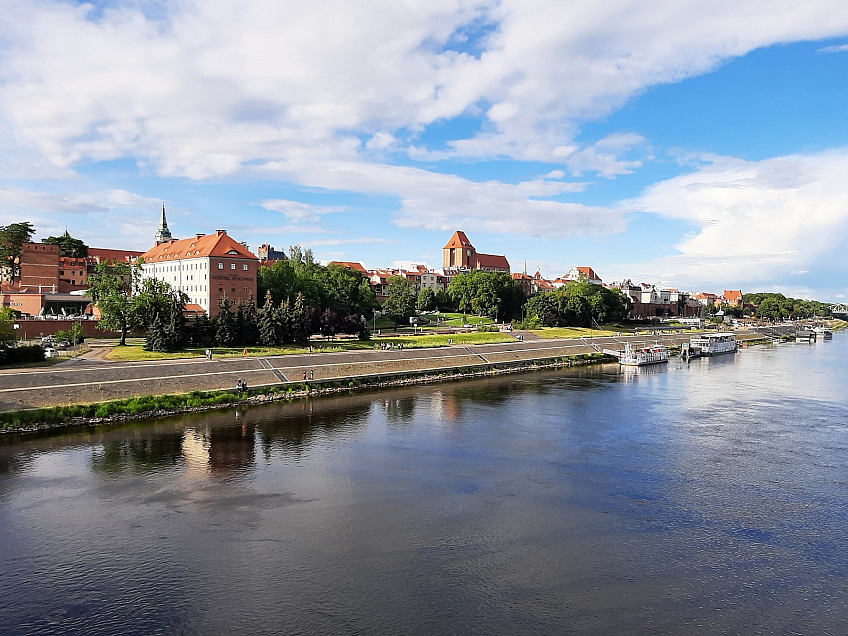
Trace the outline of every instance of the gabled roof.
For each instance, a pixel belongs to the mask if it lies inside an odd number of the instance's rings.
[[[218,230],[213,234],[161,243],[148,250],[141,256],[145,263],[161,263],[189,258],[207,257],[214,256],[258,260],[247,248],[236,241],[222,230]]]
[[[600,276],[599,278],[592,268],[587,266],[583,267],[578,266],[573,269],[575,269],[582,274],[589,280],[600,280]]]
[[[726,300],[731,301],[742,301],[742,294],[741,290],[724,290],[723,296]]]
[[[510,269],[509,264],[505,256],[500,255],[476,254],[477,264],[479,268],[488,269],[499,269],[507,271]]]
[[[365,274],[367,273],[364,267],[360,263],[356,262],[349,262],[331,261],[328,265],[337,265],[351,269]]]
[[[474,248],[463,231],[455,231],[448,242],[443,249],[460,248]]]
[[[130,250],[124,250],[105,248],[88,248],[88,258],[97,262],[107,261],[108,262],[131,262],[135,260],[143,254],[143,252]]]

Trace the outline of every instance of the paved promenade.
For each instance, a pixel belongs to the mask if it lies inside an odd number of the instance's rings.
[[[470,346],[457,345],[437,348],[382,351],[378,350],[261,357],[227,358],[216,360],[195,359],[126,363],[109,363],[98,360],[83,360],[42,369],[0,371],[0,411],[36,407],[101,401],[138,396],[234,388],[238,379],[242,379],[251,387],[267,386],[302,382],[303,373],[313,371],[315,380],[334,379],[414,371],[430,371],[568,356],[594,352],[593,347],[578,339],[542,339],[530,341]],[[633,336],[617,338],[592,338],[591,343],[601,348],[620,349],[625,339],[635,344],[661,342],[667,345],[677,345],[690,339],[688,334],[657,336]],[[763,337],[755,333],[741,334],[736,335],[740,341]]]

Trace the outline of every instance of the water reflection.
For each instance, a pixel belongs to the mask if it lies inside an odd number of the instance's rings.
[[[629,370],[611,366],[534,373],[163,418],[156,421],[0,441],[0,633],[64,634],[385,633],[423,634],[844,633],[848,587],[848,495],[848,406],[845,391],[848,338],[838,335],[831,347],[753,347],[734,356]]]

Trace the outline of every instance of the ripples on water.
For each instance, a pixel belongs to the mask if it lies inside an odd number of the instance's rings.
[[[461,634],[577,633],[582,634],[848,634],[848,517],[846,366],[848,334],[838,334],[831,343],[752,348],[733,356],[621,372],[616,366],[538,373],[156,420],[152,422],[42,436],[0,438],[0,634]]]

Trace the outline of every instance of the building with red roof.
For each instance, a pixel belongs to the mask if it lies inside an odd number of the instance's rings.
[[[510,272],[510,266],[505,256],[478,253],[463,231],[456,230],[443,248],[443,258],[442,265],[445,270],[477,270]]]
[[[198,306],[211,316],[218,313],[220,300],[225,297],[237,303],[256,297],[259,260],[246,246],[230,237],[225,230],[216,230],[212,235],[197,234],[192,238],[159,242],[140,257],[143,278],[156,278],[167,283],[174,289],[184,292],[189,298],[189,303]]]
[[[566,274],[565,279],[569,281],[584,281],[592,284],[601,285],[604,283],[591,267],[586,266],[582,267],[574,267]]]

